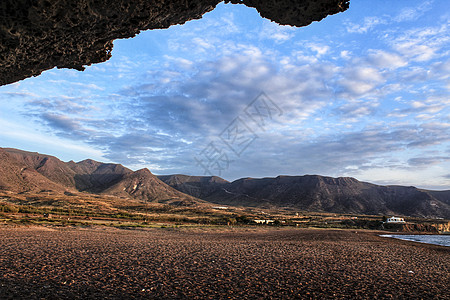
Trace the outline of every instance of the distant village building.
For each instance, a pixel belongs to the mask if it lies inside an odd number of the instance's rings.
[[[387,218],[386,222],[389,223],[405,223],[405,222],[404,218],[396,217],[392,216],[394,217],[388,218]]]
[[[256,222],[254,223],[261,224],[269,224],[274,223],[274,220],[266,220],[260,219],[256,219],[252,221]]]

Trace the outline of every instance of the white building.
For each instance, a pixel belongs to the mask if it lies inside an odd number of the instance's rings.
[[[396,217],[392,216],[394,217],[388,218],[387,218],[386,222],[389,223],[405,223],[405,222],[404,218]]]
[[[255,223],[260,224],[270,224],[274,223],[274,220],[268,220],[257,219],[253,220]]]

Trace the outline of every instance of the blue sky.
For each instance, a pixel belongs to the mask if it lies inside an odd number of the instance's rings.
[[[64,69],[50,70],[39,76],[0,88],[0,147],[12,147],[54,155],[64,160],[81,160],[87,158],[123,164],[133,169],[146,167],[156,174],[181,173],[195,175],[215,174],[230,180],[245,177],[315,174],[334,176],[351,176],[361,180],[382,184],[398,184],[437,189],[450,189],[450,25],[449,1],[351,1],[348,10],[302,28],[281,26],[260,17],[255,10],[242,5],[222,4],[199,20],[161,30],[146,31],[131,39],[114,41],[113,57],[108,62],[91,66],[83,72]]]

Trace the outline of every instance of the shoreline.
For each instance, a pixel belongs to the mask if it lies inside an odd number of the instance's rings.
[[[450,236],[446,234],[436,234],[432,235],[428,234],[417,234],[411,233],[413,234],[383,234],[379,236],[386,238],[390,238],[413,242],[420,243],[436,245],[447,247],[450,247]]]

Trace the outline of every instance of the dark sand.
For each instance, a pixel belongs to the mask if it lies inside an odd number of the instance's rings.
[[[218,231],[153,229],[149,230],[90,229],[86,230],[75,229],[53,230],[42,228],[0,228],[0,299],[9,299],[184,299],[188,298],[207,299],[366,299],[450,299],[450,248],[379,237],[372,232],[329,230],[289,229],[239,229]]]

